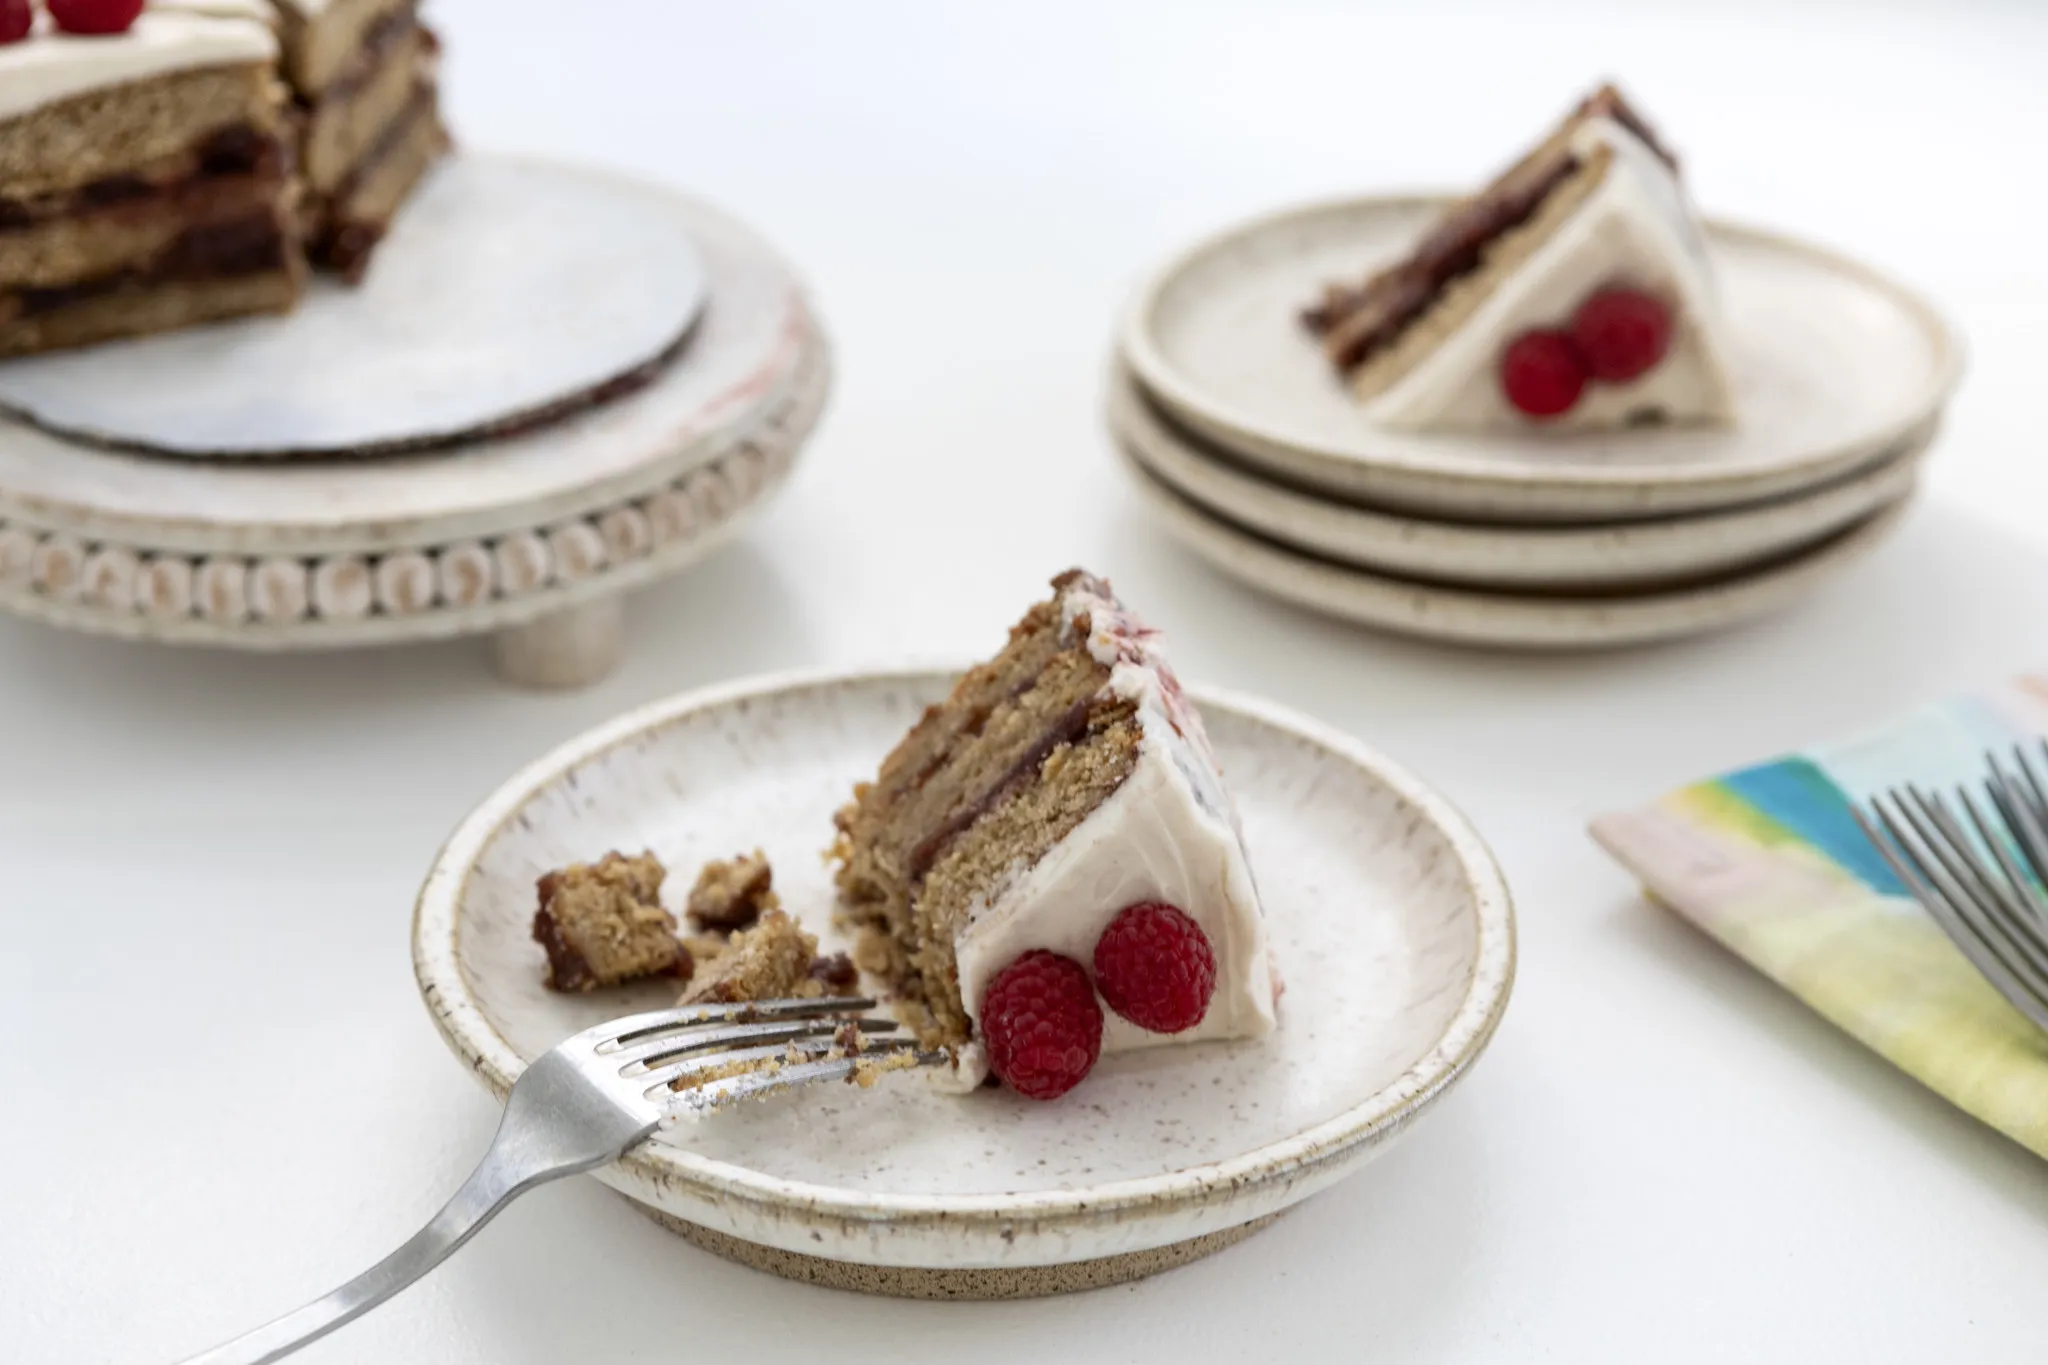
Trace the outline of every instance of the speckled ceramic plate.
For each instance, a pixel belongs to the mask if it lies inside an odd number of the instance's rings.
[[[907,1075],[872,1090],[815,1091],[670,1128],[598,1177],[701,1245],[780,1274],[857,1289],[926,1296],[1013,1296],[1091,1287],[1148,1274],[1228,1244],[1357,1167],[1445,1093],[1485,1046],[1506,1004],[1515,958],[1509,894],[1485,845],[1442,797],[1350,738],[1256,701],[1196,692],[1242,813],[1286,985],[1281,1027],[1269,1040],[1160,1049],[1106,1059],[1079,1089],[1056,1103],[1035,1103],[998,1089],[950,1097]],[[672,986],[565,999],[543,989],[541,960],[528,935],[537,875],[616,848],[653,848],[685,885],[704,859],[759,845],[771,855],[785,905],[830,940],[831,880],[820,855],[836,808],[950,680],[943,671],[775,678],[657,703],[569,743],[510,780],[461,825],[441,853],[419,899],[414,934],[416,974],[439,1027],[469,1070],[502,1098],[531,1057],[602,1018],[668,1003]]]
[[[1879,545],[1901,521],[1908,501],[1899,501],[1821,544],[1773,564],[1702,584],[1643,592],[1487,592],[1377,574],[1296,552],[1218,519],[1161,484],[1127,453],[1123,457],[1138,490],[1170,535],[1227,574],[1276,597],[1336,617],[1401,634],[1459,644],[1526,650],[1586,650],[1666,641],[1734,626],[1783,609],[1837,575]]]
[[[1961,345],[1937,312],[1913,291],[1856,262],[1790,238],[1717,222],[1707,232],[1734,342],[1733,362],[1743,419],[1731,429],[1642,429],[1594,435],[1531,433],[1525,437],[1430,436],[1387,431],[1369,423],[1297,319],[1327,282],[1358,278],[1406,249],[1444,198],[1372,197],[1293,210],[1230,229],[1179,256],[1141,293],[1122,327],[1121,352],[1151,395],[1178,421],[1241,457],[1301,484],[1379,506],[1461,519],[1540,522],[1624,519],[1738,505],[1816,486],[1864,464],[1936,415],[1961,371]]]
[[[1220,518],[1284,545],[1355,567],[1437,582],[1514,590],[1596,588],[1645,590],[1711,579],[1815,545],[1905,497],[1915,487],[1920,457],[1934,438],[1934,426],[1922,427],[1868,466],[1813,491],[1738,509],[1645,521],[1578,526],[1505,526],[1420,519],[1337,502],[1261,477],[1171,424],[1121,369],[1111,375],[1107,423],[1126,454],[1174,491]]]
[[[463,153],[438,166],[397,219],[361,286],[316,278],[297,310],[0,363],[0,409],[62,435],[158,454],[218,457],[380,453],[426,447],[535,421],[672,354],[684,341],[709,296],[710,274],[692,236],[692,205],[673,191],[593,169],[511,157]]]

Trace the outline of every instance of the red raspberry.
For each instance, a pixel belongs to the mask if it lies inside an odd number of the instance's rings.
[[[79,35],[113,35],[127,32],[144,10],[145,0],[46,0],[47,7],[56,26],[69,33]]]
[[[27,37],[33,25],[33,13],[31,0],[0,0],[0,45],[16,43]]]
[[[1200,927],[1180,909],[1158,902],[1142,902],[1122,910],[1099,938],[1093,954],[1097,986],[1112,1010],[1149,1031],[1170,1034],[1192,1029],[1202,1021],[1215,991],[1217,967],[1213,947]]]
[[[1099,1056],[1104,1018],[1084,967],[1071,959],[1045,950],[1033,950],[1019,957],[994,978],[984,999],[979,1024],[994,1073],[1014,1090],[1033,1099],[1050,1100],[1067,1092],[1091,1071]]]
[[[1599,290],[1584,301],[1573,318],[1571,331],[1593,378],[1610,383],[1626,383],[1655,367],[1667,353],[1672,327],[1671,312],[1659,298],[1641,291],[1618,287]]]
[[[1536,420],[1547,420],[1569,411],[1578,401],[1588,378],[1585,362],[1571,336],[1563,332],[1539,330],[1525,333],[1509,345],[1500,364],[1500,381],[1506,398],[1517,410]]]

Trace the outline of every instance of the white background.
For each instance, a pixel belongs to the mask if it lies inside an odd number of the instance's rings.
[[[788,492],[744,542],[637,604],[627,668],[578,697],[507,692],[467,644],[344,658],[266,659],[165,651],[0,624],[0,1356],[11,1361],[165,1361],[323,1292],[406,1236],[455,1185],[489,1137],[495,1107],[442,1048],[415,996],[406,949],[411,896],[440,838],[498,780],[554,742],[641,700],[762,669],[984,652],[1050,573],[1085,562],[1171,631],[1187,675],[1267,695],[1356,732],[1438,781],[1492,839],[1521,901],[1523,971],[1502,1032],[1467,1084],[1387,1158],[1236,1250],[1149,1283],[1065,1300],[996,1306],[901,1304],[791,1286],[697,1253],[588,1180],[533,1194],[425,1285],[306,1354],[307,1361],[460,1364],[762,1359],[1614,1361],[2038,1361],[2048,1347],[2048,1170],[2016,1146],[1942,1105],[1639,896],[1582,836],[1587,816],[2048,656],[2047,454],[2036,419],[2048,356],[2048,9],[2013,3],[1213,4],[717,4],[691,0],[434,0],[449,42],[452,118],[467,141],[599,159],[691,186],[757,222],[805,268],[841,350],[841,383],[821,437]],[[1382,188],[1472,183],[1605,73],[1624,77],[1679,147],[1706,205],[1847,248],[1929,290],[1970,337],[1973,368],[1935,458],[1932,497],[1879,557],[1781,620],[1677,648],[1550,661],[1461,653],[1374,637],[1260,600],[1181,554],[1147,523],[1110,460],[1096,411],[1113,314],[1147,266],[1190,237],[1281,202]]]

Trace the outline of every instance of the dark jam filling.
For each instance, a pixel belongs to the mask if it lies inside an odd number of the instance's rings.
[[[101,178],[65,192],[28,199],[0,198],[0,231],[19,230],[104,209],[156,199],[170,199],[206,182],[243,177],[281,177],[288,168],[289,156],[280,139],[244,124],[217,130],[155,175],[125,173]]]
[[[16,318],[40,315],[126,289],[234,278],[285,270],[290,262],[286,236],[273,212],[266,211],[219,223],[189,229],[145,265],[61,286],[15,290],[11,315]]]

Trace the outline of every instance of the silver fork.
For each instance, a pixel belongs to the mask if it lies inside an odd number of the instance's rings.
[[[1876,821],[1852,806],[1855,817],[1896,874],[1952,942],[1991,985],[2036,1026],[2048,1032],[2048,858],[2048,794],[2022,746],[2014,746],[2011,769],[1989,752],[1982,805],[1962,786],[1954,794],[1969,828],[1943,796],[1906,785],[1870,802]],[[2041,741],[2041,757],[2048,762],[2048,741]]]
[[[950,1060],[944,1052],[923,1052],[904,1040],[869,1040],[898,1026],[890,1019],[857,1015],[876,1006],[871,998],[832,998],[686,1007],[625,1017],[579,1033],[536,1059],[515,1082],[492,1144],[469,1179],[419,1233],[370,1270],[311,1304],[186,1362],[190,1365],[261,1365],[281,1359],[383,1302],[430,1272],[517,1196],[543,1183],[603,1166],[619,1158],[680,1112],[706,1113],[718,1107],[822,1082],[852,1080],[862,1064],[933,1066]]]

